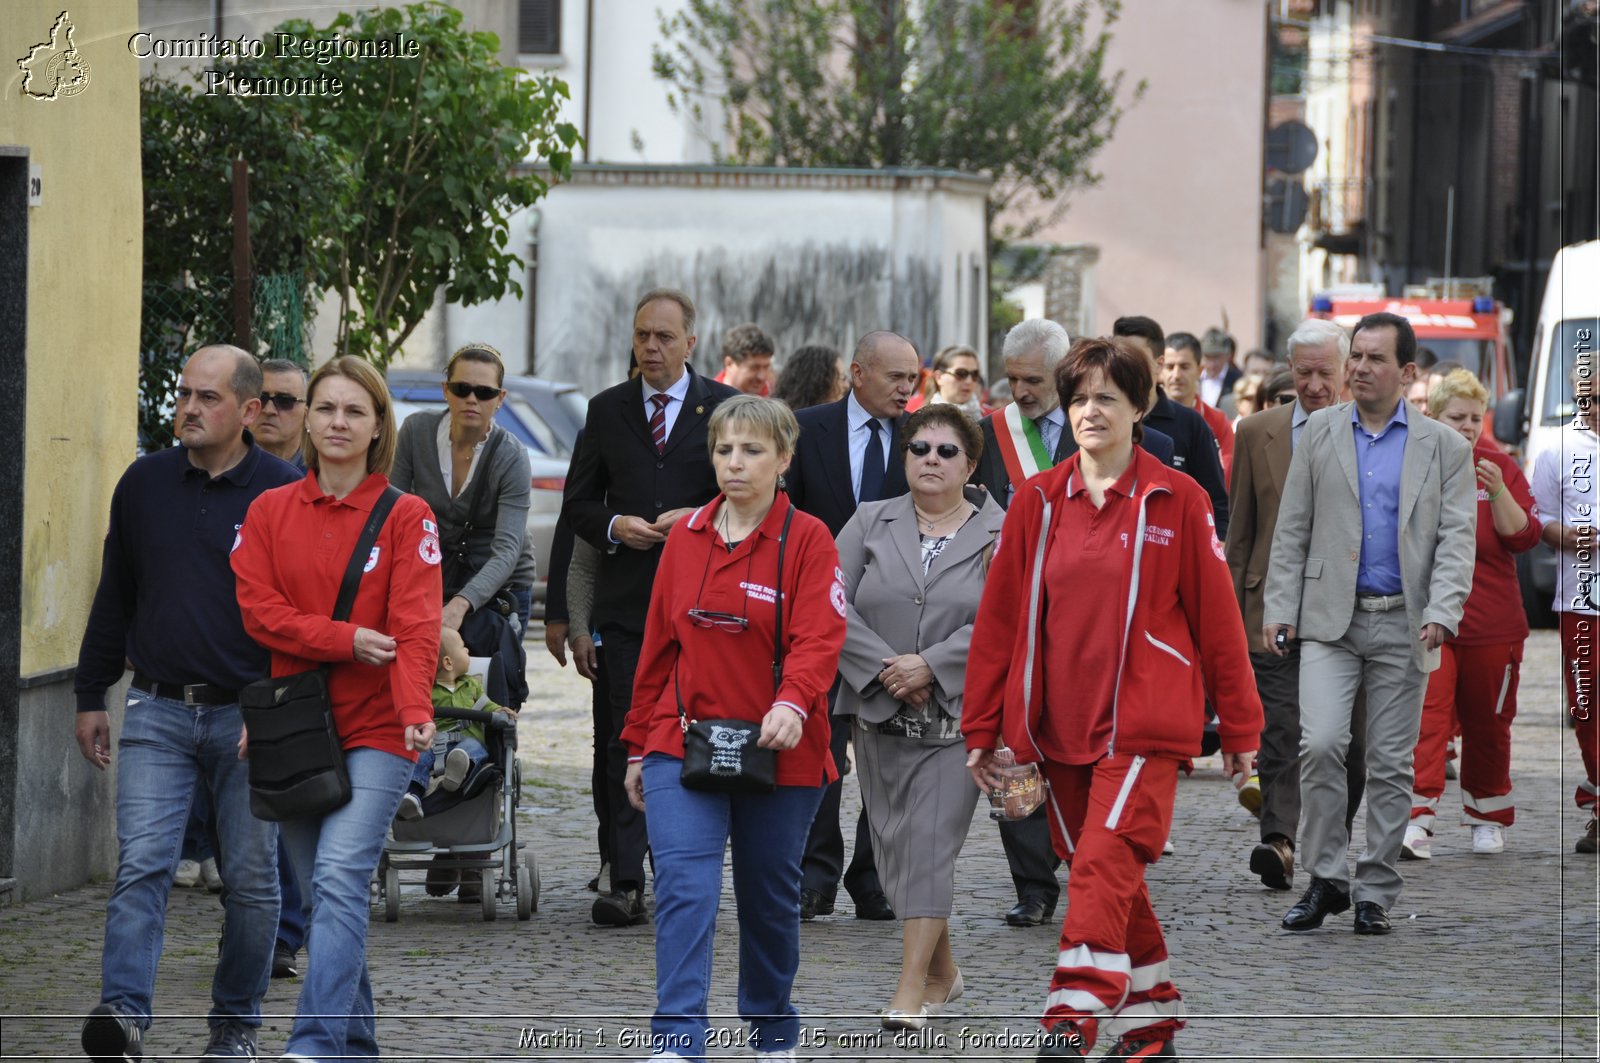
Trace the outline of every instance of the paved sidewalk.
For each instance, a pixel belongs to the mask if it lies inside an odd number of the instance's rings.
[[[1174,979],[1186,998],[1190,1023],[1178,1042],[1184,1059],[1408,1060],[1596,1059],[1597,995],[1596,859],[1571,854],[1582,820],[1570,802],[1582,765],[1561,718],[1558,651],[1552,633],[1539,632],[1528,644],[1513,748],[1518,820],[1499,857],[1472,856],[1468,831],[1454,827],[1460,797],[1453,782],[1444,796],[1432,862],[1402,866],[1407,879],[1390,938],[1356,938],[1345,916],[1308,935],[1286,935],[1277,923],[1296,895],[1266,891],[1244,866],[1256,829],[1211,760],[1179,785],[1173,854],[1149,871],[1152,900],[1168,934]],[[589,686],[531,642],[530,684],[535,693],[520,728],[526,780],[520,835],[538,856],[543,888],[533,921],[519,924],[506,904],[495,923],[483,923],[478,906],[425,897],[419,881],[406,883],[400,922],[371,924],[370,948],[381,1041],[388,1059],[641,1059],[653,1002],[653,940],[649,926],[607,931],[589,925],[587,881],[596,871],[588,778]],[[980,807],[959,866],[952,936],[968,992],[948,1017],[898,1043],[876,1021],[894,985],[899,959],[898,925],[855,921],[842,894],[839,913],[803,927],[803,960],[795,992],[811,1041],[802,1059],[1029,1059],[1056,945],[1056,925],[1016,931],[999,918],[1015,900],[995,830]],[[96,1000],[106,884],[0,910],[0,1057],[69,1058],[77,1052],[80,1017]],[[221,910],[204,890],[176,890],[172,902],[148,1052],[153,1059],[199,1054]],[[729,890],[719,938],[712,1008],[735,1011],[737,953]],[[269,1057],[282,1050],[296,998],[295,982],[273,982],[262,1049]],[[722,1058],[750,1058],[737,1017],[714,1018]],[[859,805],[853,777],[847,781],[847,816]]]

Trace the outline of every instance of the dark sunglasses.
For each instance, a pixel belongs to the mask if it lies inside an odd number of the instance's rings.
[[[691,608],[687,614],[696,627],[710,629],[715,629],[731,632],[742,632],[748,628],[749,622],[747,618],[728,613]]]
[[[1297,398],[1297,393],[1292,391],[1275,396],[1274,401],[1277,405],[1291,404],[1295,402]]]
[[[285,393],[268,393],[264,392],[259,396],[264,406],[269,404],[275,407],[279,411],[285,413],[291,412],[298,405],[308,400]]]
[[[963,382],[970,379],[982,384],[982,376],[980,371],[975,369],[958,368],[944,370],[957,380]]]
[[[913,440],[907,444],[907,450],[913,455],[920,458],[928,455],[930,451],[935,449],[934,445],[924,440]],[[952,443],[940,443],[936,449],[939,457],[946,460],[952,460],[962,453],[962,448]]]
[[[501,396],[502,389],[488,386],[474,385],[464,382],[449,382],[444,385],[450,393],[462,399],[472,396],[483,402],[489,402]]]

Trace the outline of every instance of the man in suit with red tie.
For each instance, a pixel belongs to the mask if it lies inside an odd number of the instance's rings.
[[[850,366],[851,390],[843,400],[797,411],[801,435],[786,478],[788,491],[796,507],[822,520],[836,537],[861,502],[897,497],[908,491],[898,438],[921,362],[912,342],[890,331],[873,331],[860,338]],[[844,868],[840,810],[841,784],[836,781],[827,788],[810,832],[802,860],[802,919],[832,913],[840,877],[855,903],[857,918],[891,919],[895,918],[877,875],[864,814],[858,820],[855,847],[848,870]],[[831,751],[842,776],[850,726],[835,726]]]
[[[1350,338],[1343,328],[1329,321],[1312,319],[1295,328],[1286,343],[1297,398],[1293,403],[1276,406],[1240,420],[1235,439],[1226,552],[1249,641],[1250,658],[1266,716],[1257,759],[1260,843],[1252,850],[1248,865],[1267,887],[1287,891],[1292,885],[1300,811],[1300,646],[1291,643],[1281,657],[1262,641],[1263,606],[1270,555],[1281,499],[1295,447],[1310,414],[1340,401]],[[1347,829],[1361,800],[1365,782],[1364,700],[1356,700],[1347,761]]]
[[[599,926],[628,926],[644,922],[644,859],[647,842],[644,817],[629,802],[623,787],[627,763],[626,750],[616,741],[629,708],[651,590],[667,533],[675,522],[718,493],[707,445],[707,422],[714,407],[739,392],[695,373],[687,364],[696,342],[694,303],[681,291],[662,288],[644,293],[635,309],[632,345],[640,376],[599,393],[589,403],[582,445],[576,452],[566,485],[563,513],[575,532],[600,550],[592,620],[603,641],[611,707],[606,789],[610,818],[611,891],[594,901],[591,918]]]

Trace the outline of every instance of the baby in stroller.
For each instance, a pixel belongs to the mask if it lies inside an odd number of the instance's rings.
[[[498,773],[491,769],[482,723],[440,717],[433,747],[419,753],[409,788],[401,801],[397,818],[414,821],[426,814],[435,814],[480,792],[490,781],[498,782]],[[514,721],[515,710],[491,702],[478,678],[468,673],[470,658],[459,632],[446,626],[441,632],[438,668],[431,694],[433,707],[501,712]],[[437,759],[444,758],[438,790],[430,799],[428,789]]]

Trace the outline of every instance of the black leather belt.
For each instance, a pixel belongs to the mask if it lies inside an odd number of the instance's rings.
[[[141,673],[135,672],[132,682],[133,687],[160,698],[177,701],[189,706],[212,706],[238,703],[239,692],[204,683],[184,684],[158,682]]]

